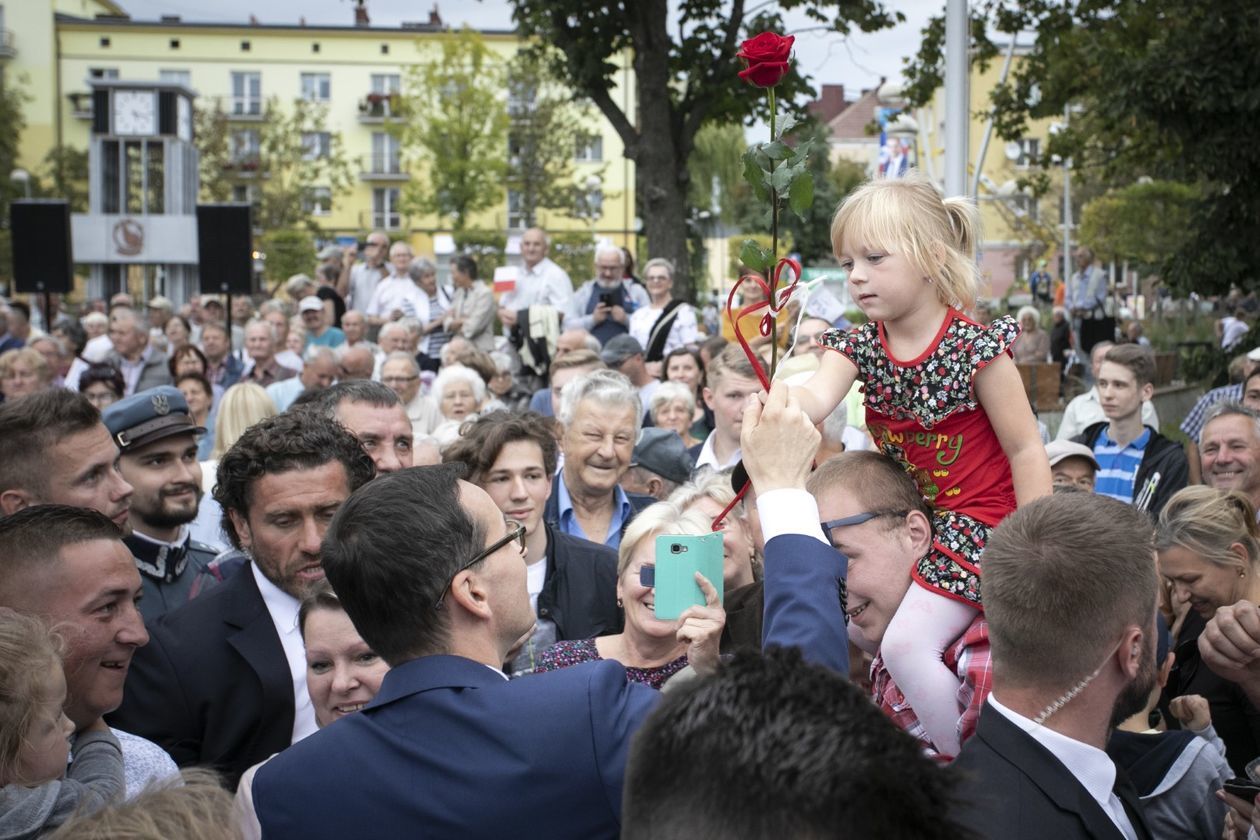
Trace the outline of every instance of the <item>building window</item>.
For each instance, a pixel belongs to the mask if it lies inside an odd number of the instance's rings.
[[[330,74],[324,73],[302,73],[301,78],[301,98],[307,101],[325,103],[330,100]]]
[[[522,208],[522,196],[520,192],[516,190],[508,190],[507,195],[508,214],[507,219],[507,225],[509,229],[516,230],[524,228],[525,224],[524,214]]]
[[[374,173],[389,174],[401,174],[400,146],[398,138],[386,132],[372,132],[372,158],[370,171]]]
[[[327,216],[331,214],[331,190],[327,187],[314,187],[303,200],[303,208],[306,213],[313,216]]]
[[[251,44],[249,40],[244,40],[240,42],[240,50],[243,52],[249,52],[251,49]]]
[[[312,44],[312,53],[319,53],[321,49],[320,43],[316,42]]]
[[[1016,168],[1026,168],[1039,165],[1040,151],[1040,138],[1024,138],[1019,141],[1020,149],[1020,154],[1015,162]]]
[[[90,78],[97,79],[119,79],[119,70],[116,68],[89,68],[89,74]]]
[[[181,44],[180,39],[176,38],[172,38],[169,42],[169,47],[172,49],[179,49]]]
[[[101,37],[99,40],[99,46],[102,48],[108,48],[111,46],[111,42],[110,38],[106,37]]]
[[[594,134],[588,134],[578,136],[576,144],[575,159],[580,162],[602,162],[602,137]]]
[[[396,94],[400,92],[401,88],[401,79],[400,74],[371,74],[371,88],[369,92],[379,94]]]
[[[232,201],[240,203],[248,203],[253,204],[255,200],[255,189],[253,184],[235,184],[232,189]]]
[[[538,90],[536,82],[532,80],[514,78],[509,80],[507,108],[510,118],[523,117],[533,106],[536,99]]]
[[[1013,204],[1014,211],[1017,216],[1029,222],[1035,223],[1040,221],[1039,203],[1035,196],[1020,193],[1015,196]]]
[[[262,115],[261,77],[259,72],[232,72],[231,76],[233,101],[232,106],[232,115]]]
[[[331,157],[331,134],[327,132],[308,132],[302,134],[303,151],[303,159],[308,160],[325,159]]]
[[[389,44],[381,44],[380,49],[380,53],[383,55],[388,55],[390,50]]]
[[[372,227],[393,230],[401,228],[401,218],[398,210],[400,191],[396,188],[375,188],[373,194],[373,220]]]
[[[238,169],[245,171],[252,171],[257,169],[260,151],[260,132],[255,129],[243,129],[233,131],[231,135],[231,159]]]
[[[188,87],[191,85],[191,74],[189,70],[166,69],[159,70],[159,80],[162,82],[176,84]]]

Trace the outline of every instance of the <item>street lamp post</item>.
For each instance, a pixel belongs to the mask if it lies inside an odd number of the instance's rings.
[[[10,176],[10,181],[23,184],[25,193],[25,198],[29,199],[32,197],[31,184],[31,176],[29,172],[20,168],[11,171]]]

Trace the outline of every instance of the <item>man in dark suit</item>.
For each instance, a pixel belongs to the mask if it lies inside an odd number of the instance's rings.
[[[984,596],[992,648],[993,689],[980,716],[975,735],[965,743],[954,766],[962,780],[961,801],[971,813],[965,821],[991,838],[1096,838],[1141,840],[1151,837],[1134,790],[1103,750],[1111,727],[1141,709],[1156,680],[1154,618],[1158,584],[1150,519],[1128,504],[1090,494],[1065,494],[1040,498],[1007,517],[986,545],[983,564]]]
[[[458,480],[446,466],[409,469],[377,479],[347,500],[331,524],[322,552],[328,577],[365,642],[393,666],[372,704],[287,750],[261,768],[251,789],[264,836],[271,838],[361,836],[366,825],[374,836],[498,838],[517,830],[536,837],[610,838],[618,835],[622,785],[630,738],[659,700],[659,693],[627,679],[621,664],[605,660],[508,681],[497,668],[533,622],[522,559],[523,529],[509,528],[491,497],[474,485]],[[805,657],[845,673],[844,622],[835,597],[844,558],[817,539],[813,553],[786,554],[767,566],[767,587],[784,597],[767,599],[767,645],[791,645],[808,636]],[[692,607],[680,619],[682,637],[690,639],[689,659],[699,672],[714,671],[718,639],[701,608]]]
[[[200,597],[158,619],[149,629],[150,641],[133,660],[122,705],[109,722],[147,736],[167,749],[180,765],[207,765],[222,773],[232,787],[244,770],[315,731],[314,713],[306,689],[306,663],[296,620],[301,596],[325,575],[320,564],[320,541],[333,514],[350,493],[374,477],[373,463],[358,441],[340,426],[310,412],[294,411],[263,421],[249,429],[220,461],[215,496],[225,512],[223,526],[234,546],[251,559],[246,568]]]

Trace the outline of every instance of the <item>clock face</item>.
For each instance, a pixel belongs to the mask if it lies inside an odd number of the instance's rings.
[[[177,137],[187,142],[192,142],[192,114],[190,101],[185,97],[179,95],[176,99],[177,103]]]
[[[140,91],[116,90],[113,97],[114,113],[114,133],[118,135],[144,135],[155,134],[157,130],[156,95],[153,91]]]

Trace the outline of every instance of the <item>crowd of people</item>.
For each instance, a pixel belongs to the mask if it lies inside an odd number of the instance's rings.
[[[511,288],[492,292],[471,256],[457,256],[445,286],[433,261],[376,231],[360,249],[327,248],[268,298],[89,301],[78,314],[10,300],[0,311],[0,835],[248,837],[602,837],[1245,838],[1260,815],[1250,800],[1222,792],[1224,782],[1260,773],[1260,353],[1240,356],[1233,385],[1208,392],[1181,425],[1187,446],[1163,436],[1153,409],[1155,358],[1140,341],[1094,345],[1089,390],[1069,404],[1055,440],[1038,427],[1015,362],[1046,359],[1060,339],[1040,327],[1040,310],[981,321],[975,313],[974,210],[913,175],[862,186],[836,212],[831,239],[865,324],[833,323],[793,311],[775,381],[704,312],[674,296],[671,263],[649,259],[639,280],[625,251],[601,244],[586,283],[550,261],[545,231],[527,231]],[[721,577],[696,574],[693,603],[676,618],[658,617],[655,586],[659,537],[721,534]]]

